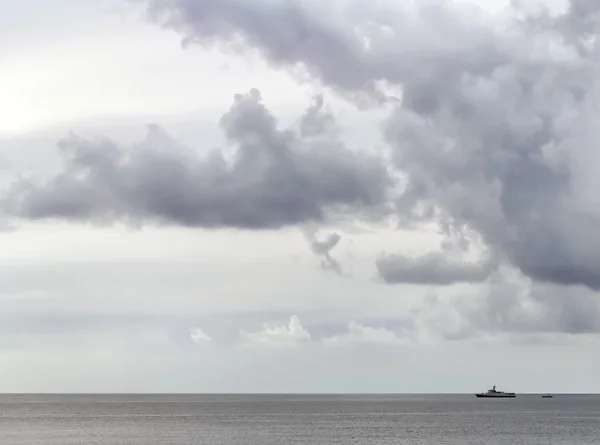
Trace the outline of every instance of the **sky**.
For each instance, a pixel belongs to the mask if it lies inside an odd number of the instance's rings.
[[[281,392],[370,393],[481,392],[492,386],[516,392],[600,392],[600,234],[598,99],[600,4],[591,0],[520,1],[416,0],[409,2],[343,0],[0,0],[0,263],[0,392]]]

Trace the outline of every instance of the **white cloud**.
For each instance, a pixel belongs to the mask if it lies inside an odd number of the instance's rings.
[[[205,333],[201,328],[197,327],[190,329],[190,337],[194,343],[198,344],[202,343],[213,340],[212,339],[212,338]]]
[[[379,328],[362,325],[353,321],[348,324],[348,332],[324,338],[322,343],[328,346],[365,345],[388,345],[393,346],[410,344],[410,340],[406,337],[399,335],[395,332],[382,327]]]
[[[311,340],[311,335],[301,324],[297,316],[294,315],[287,326],[282,325],[271,328],[265,324],[263,330],[251,333],[242,331],[241,334],[245,344],[266,347],[293,347]]]

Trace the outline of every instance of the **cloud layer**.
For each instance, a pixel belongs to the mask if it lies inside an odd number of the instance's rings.
[[[423,2],[397,7],[353,1],[324,5],[311,2],[274,2],[238,0],[148,1],[150,16],[161,25],[180,31],[188,44],[220,44],[256,49],[276,67],[305,70],[310,76],[347,95],[385,97],[384,83],[402,88],[402,100],[388,120],[385,134],[394,154],[394,165],[406,176],[406,189],[397,203],[398,214],[409,224],[435,219],[455,237],[474,231],[495,256],[505,258],[527,275],[538,280],[568,285],[580,283],[597,290],[600,286],[600,238],[597,234],[600,210],[594,172],[597,108],[598,46],[593,39],[598,31],[600,4],[594,1],[571,0],[566,11],[555,15],[543,8],[531,15],[513,11],[494,17],[474,6],[460,5],[450,1]],[[460,265],[452,268],[457,277],[433,278],[433,282],[480,279],[482,273]],[[385,276],[402,277],[407,265],[396,258],[397,271],[391,270],[392,262],[385,262]],[[434,277],[442,264],[428,256],[409,266],[413,269],[429,264]]]
[[[529,14],[513,9],[495,17],[476,7],[442,0],[422,1],[414,5],[371,5],[362,1],[331,2],[244,0],[146,0],[147,12],[154,21],[181,34],[186,44],[217,45],[236,51],[257,51],[272,65],[319,83],[356,103],[375,105],[394,100],[382,131],[391,155],[388,159],[367,149],[352,151],[341,140],[334,116],[325,110],[323,96],[317,96],[295,125],[284,129],[265,106],[257,89],[238,95],[219,122],[228,146],[224,148],[182,146],[158,126],[150,126],[146,139],[130,147],[106,138],[85,138],[72,134],[58,143],[63,168],[50,177],[17,179],[2,195],[1,210],[9,216],[33,220],[56,219],[83,222],[146,224],[153,223],[193,227],[262,230],[322,223],[339,224],[361,218],[378,221],[393,213],[405,229],[435,223],[446,237],[439,249],[411,256],[406,251],[381,255],[375,264],[379,279],[388,284],[463,286],[453,298],[425,300],[420,326],[447,338],[464,338],[488,332],[563,332],[575,334],[599,331],[600,315],[596,291],[600,288],[600,195],[597,178],[598,142],[600,45],[595,40],[599,30],[600,2],[571,0],[566,10],[557,14],[543,8]],[[289,325],[243,334],[249,342],[295,345],[313,338],[294,317]],[[322,259],[322,267],[342,275],[342,266],[332,253],[342,238],[336,231],[323,238],[305,230],[312,251]],[[353,324],[329,342],[352,342],[359,336],[395,343],[395,332]],[[523,274],[517,283],[503,272],[507,264]],[[189,333],[199,343],[209,340],[200,328]]]

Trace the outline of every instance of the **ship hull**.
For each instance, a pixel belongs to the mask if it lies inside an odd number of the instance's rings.
[[[516,394],[512,393],[498,394],[483,394],[479,393],[475,395],[478,398],[516,398]]]

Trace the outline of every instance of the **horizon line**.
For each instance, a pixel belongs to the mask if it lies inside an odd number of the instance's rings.
[[[267,395],[272,396],[386,396],[425,395],[429,396],[442,395],[474,395],[476,392],[0,392],[0,396],[58,396],[74,395],[103,396],[109,395],[146,396],[211,396],[263,396]],[[517,395],[541,395],[549,393],[553,395],[600,395],[600,392],[557,392],[547,391],[545,392],[516,392]]]

